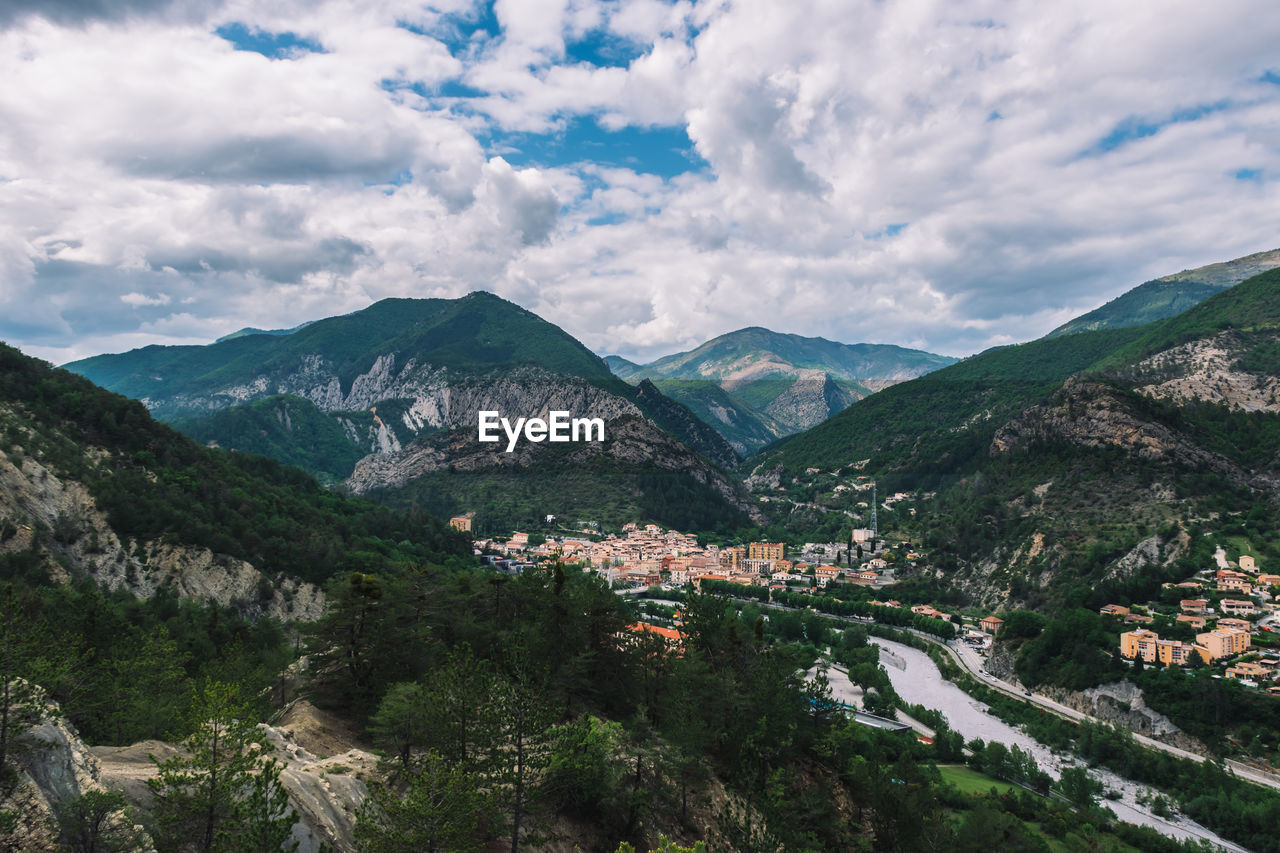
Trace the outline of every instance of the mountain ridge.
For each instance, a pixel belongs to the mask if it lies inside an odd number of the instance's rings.
[[[455,300],[384,300],[358,312],[318,321],[287,336],[248,336],[199,348],[150,348],[75,362],[67,367],[140,399],[153,411],[206,442],[269,454],[282,461],[302,465],[317,475],[397,502],[390,485],[351,479],[361,458],[386,454],[421,462],[423,476],[437,471],[438,456],[426,453],[405,454],[412,444],[446,434],[434,447],[449,448],[469,460],[469,471],[477,471],[476,459],[486,459],[491,477],[509,470],[510,459],[462,446],[475,441],[479,410],[494,411],[514,417],[547,417],[552,410],[570,411],[574,417],[639,418],[653,434],[641,442],[663,444],[655,433],[668,431],[684,449],[664,445],[666,455],[677,454],[692,478],[729,502],[744,523],[753,509],[723,472],[740,461],[737,452],[714,430],[651,384],[632,386],[614,376],[602,360],[562,330],[517,305],[485,292],[476,292]],[[412,480],[401,466],[367,464],[363,471],[395,472],[396,488]],[[616,461],[620,470],[641,474],[623,454]],[[345,440],[358,452],[333,452]],[[540,485],[535,490],[551,501],[552,495]],[[655,520],[670,523],[688,513]],[[673,477],[678,464],[663,468]]]
[[[1213,295],[1253,276],[1280,266],[1280,249],[1273,249],[1164,276],[1138,285],[1099,307],[1052,330],[1045,337],[1053,337],[1085,331],[1135,326],[1180,314]]]

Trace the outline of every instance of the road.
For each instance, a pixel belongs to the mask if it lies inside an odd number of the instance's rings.
[[[911,633],[944,649],[955,662],[980,681],[989,687],[1014,698],[1029,702],[1058,716],[1078,722],[1086,721],[1105,724],[1107,722],[1068,707],[1048,697],[1026,691],[987,672],[982,666],[982,659],[973,649],[963,645],[955,646],[911,628],[899,627],[895,629]],[[1224,764],[1238,776],[1253,783],[1280,790],[1280,775],[1264,772],[1234,759],[1226,759]],[[1197,762],[1204,762],[1206,757],[1139,734],[1133,733],[1134,740],[1148,748]],[[875,620],[829,614],[821,614],[845,621],[864,624]],[[754,603],[778,609],[800,609],[758,601]]]
[[[1014,698],[1024,700],[1059,716],[1079,722],[1083,721],[1102,722],[1098,719],[1080,712],[1042,695],[1023,691],[983,669],[981,657],[972,649],[966,646],[957,647],[950,644],[944,644],[923,634],[917,634],[945,649],[952,658],[969,673],[988,686]],[[1280,790],[1280,776],[1263,772],[1233,759],[1227,759],[1225,763],[1235,774],[1254,783]],[[1206,761],[1204,756],[1134,733],[1133,738],[1143,746],[1197,762]]]

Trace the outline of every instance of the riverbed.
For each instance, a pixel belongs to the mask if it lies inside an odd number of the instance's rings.
[[[880,660],[895,691],[907,702],[940,711],[947,719],[952,729],[961,733],[967,741],[977,738],[987,741],[998,741],[1008,746],[1016,745],[1033,756],[1042,769],[1056,780],[1064,767],[1075,766],[1079,761],[1072,756],[1061,756],[991,713],[986,706],[943,678],[936,665],[927,654],[911,647],[873,636],[870,641],[880,647]],[[1184,817],[1162,818],[1137,801],[1137,796],[1147,788],[1101,768],[1089,771],[1110,790],[1120,793],[1121,799],[1101,801],[1123,821],[1152,827],[1164,834],[1175,838],[1206,840],[1235,853],[1249,853],[1247,849],[1221,838],[1206,828]]]

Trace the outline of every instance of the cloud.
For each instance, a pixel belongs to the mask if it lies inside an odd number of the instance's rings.
[[[168,294],[161,293],[154,296],[148,296],[144,294],[132,291],[121,296],[120,300],[126,304],[136,307],[145,306],[160,306],[167,305],[172,301]]]
[[[360,308],[383,296],[452,296],[489,288],[543,314],[595,349],[648,359],[750,324],[841,340],[898,342],[957,355],[1036,336],[1140,282],[1169,272],[1279,246],[1273,218],[1280,201],[1280,92],[1273,58],[1280,22],[1263,0],[1209,7],[1195,3],[992,4],[987,0],[823,3],[546,0],[542,3],[391,0],[228,0],[218,3],[9,3],[0,20],[0,337],[45,354],[70,357],[153,342],[208,340],[242,326],[280,327]]]
[[[189,0],[9,0],[0,6],[0,28],[30,17],[39,17],[59,24],[76,26],[95,21],[115,21],[131,18],[154,16],[169,13],[190,14],[194,3]],[[206,9],[219,3],[205,4]]]

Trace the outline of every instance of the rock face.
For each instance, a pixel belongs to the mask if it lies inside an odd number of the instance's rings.
[[[356,747],[328,757],[316,755],[299,744],[290,725],[276,727],[262,726],[264,734],[274,749],[276,758],[285,764],[280,778],[300,819],[293,829],[293,838],[299,842],[298,853],[316,853],[326,847],[340,853],[354,850],[354,826],[359,807],[368,794],[366,781],[377,774],[377,757]]]
[[[293,829],[292,838],[299,842],[298,853],[316,853],[326,847],[338,853],[348,853],[356,848],[353,836],[356,814],[368,791],[365,781],[377,775],[377,757],[355,744],[346,727],[301,699],[287,709],[278,725],[260,725],[264,740],[271,748],[271,754],[284,765],[280,779],[299,818]],[[102,785],[120,792],[144,814],[152,808],[153,796],[145,781],[157,775],[152,755],[161,760],[177,753],[175,746],[155,740],[124,747],[94,747],[90,757],[97,766]]]
[[[1142,361],[1131,369],[1140,393],[1179,404],[1185,404],[1196,400],[1221,404],[1240,411],[1280,412],[1280,381],[1274,373],[1280,370],[1280,365],[1273,365],[1271,375],[1243,369],[1239,363],[1247,348],[1237,332],[1228,332],[1210,338],[1193,341],[1165,351]],[[1280,340],[1280,335],[1270,334],[1266,342],[1273,345]]]
[[[795,382],[770,402],[764,411],[789,429],[798,432],[816,425],[842,410],[863,396],[838,383],[832,375],[821,371],[801,371]]]
[[[0,544],[0,553],[29,550],[33,544],[37,527],[53,532],[40,540],[51,576],[64,582],[72,574],[93,576],[106,589],[124,588],[140,598],[148,598],[164,585],[179,595],[236,606],[248,615],[267,614],[282,620],[314,620],[324,614],[324,595],[316,586],[283,577],[270,584],[258,569],[246,562],[200,548],[178,546],[155,542],[121,542],[83,483],[61,477],[31,457],[0,451],[0,519],[7,519],[16,531]]]
[[[15,738],[13,756],[19,770],[17,784],[12,794],[0,806],[17,816],[18,824],[9,841],[11,849],[26,851],[53,851],[65,849],[59,846],[56,817],[62,807],[89,791],[106,791],[98,761],[72,728],[59,717],[57,707],[50,703],[40,718]],[[144,851],[153,851],[148,838]]]
[[[1182,731],[1166,716],[1146,706],[1141,689],[1129,681],[1120,681],[1102,685],[1083,691],[1071,691],[1060,689],[1051,689],[1044,691],[1050,697],[1073,709],[1107,722],[1113,723],[1139,734],[1159,740],[1179,748],[1205,755],[1211,754],[1203,743]]]
[[[1191,438],[1137,410],[1135,403],[1114,386],[1098,381],[1074,378],[1069,380],[1044,404],[1032,407],[996,432],[990,448],[992,456],[1041,442],[1063,441],[1086,448],[1117,448],[1141,459],[1174,463],[1187,467],[1215,471],[1241,484],[1268,491],[1278,486],[1271,478],[1249,472],[1225,457],[1202,447]]]

